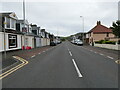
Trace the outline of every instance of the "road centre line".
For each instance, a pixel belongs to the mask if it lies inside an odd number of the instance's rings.
[[[70,56],[72,56],[72,53],[69,51]]]
[[[68,51],[71,51],[69,49],[68,47]]]
[[[74,59],[72,59],[73,63],[78,74],[78,77],[83,77],[81,73],[80,74],[80,70],[79,70],[77,65]]]

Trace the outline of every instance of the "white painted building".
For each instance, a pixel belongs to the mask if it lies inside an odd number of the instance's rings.
[[[22,46],[21,41],[22,43],[21,38],[22,40],[22,35],[15,34],[11,33],[6,33],[5,36],[5,45],[4,46],[4,39],[3,40],[4,37],[4,32],[0,32],[0,44],[1,42],[0,47],[0,52],[4,51],[4,47],[5,46],[6,46],[6,51],[12,50],[21,49]]]
[[[0,32],[0,44],[1,42],[0,47],[0,52],[4,51],[6,48],[7,52],[9,50],[21,49],[22,45],[21,43],[22,41],[21,42],[22,34],[22,33],[16,30],[16,22],[18,18],[17,17],[15,13],[11,12],[9,13],[0,13],[0,16],[2,19],[0,22],[2,22],[2,30]],[[5,30],[5,39],[4,36],[4,28]],[[5,44],[4,42],[5,40]]]

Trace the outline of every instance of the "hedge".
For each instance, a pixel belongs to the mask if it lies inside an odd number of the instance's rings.
[[[94,42],[100,44],[114,44],[115,46],[116,42],[114,41],[102,40]]]

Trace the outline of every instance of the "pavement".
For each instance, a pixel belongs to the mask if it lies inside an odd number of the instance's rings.
[[[25,66],[24,67],[19,69],[13,73],[2,79],[2,84],[3,88],[118,88],[118,64],[115,63],[116,58],[110,58],[106,56],[109,56],[104,53],[105,54],[100,54],[99,52],[89,49],[91,47],[85,46],[80,46],[74,45],[69,42],[65,42],[63,43],[58,45],[52,48],[42,51],[42,54],[38,49],[37,54],[30,58],[29,56],[25,55],[26,53],[23,54],[26,56],[19,55],[26,58],[24,59],[27,59],[29,63]],[[108,54],[110,53],[105,52]],[[34,51],[33,54],[35,54]]]

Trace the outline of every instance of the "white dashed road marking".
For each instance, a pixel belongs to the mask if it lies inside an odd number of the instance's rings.
[[[108,56],[107,55],[108,58],[113,59],[115,58]]]
[[[94,50],[89,50],[92,51]]]
[[[34,54],[31,58],[35,57],[35,56]]]
[[[78,77],[83,77],[82,74],[81,74],[79,69],[74,59],[72,59],[73,63],[78,74]]]
[[[72,53],[69,51],[70,56],[72,56]]]

